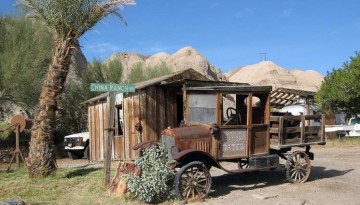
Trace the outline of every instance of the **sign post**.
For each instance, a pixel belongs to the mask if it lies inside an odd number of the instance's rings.
[[[107,131],[108,131],[108,137],[104,140],[106,147],[105,146],[104,159],[104,184],[106,188],[110,183],[111,157],[112,159],[112,142],[114,138],[114,134],[115,128],[114,129],[115,113],[115,92],[121,93],[130,92],[135,92],[135,86],[132,84],[123,84],[101,83],[91,83],[90,87],[90,91],[97,92],[109,92],[109,96],[108,100],[109,110],[110,115],[109,116],[109,121],[108,128],[103,129]]]

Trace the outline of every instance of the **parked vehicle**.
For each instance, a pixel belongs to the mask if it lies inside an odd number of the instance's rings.
[[[348,124],[348,125],[352,126],[350,125],[354,126],[353,130],[351,130],[347,132],[347,136],[352,137],[360,136],[360,118],[350,118]]]
[[[84,132],[82,133],[78,133],[70,135],[64,137],[64,141],[65,149],[66,151],[67,149],[68,155],[71,159],[80,159],[84,157],[87,158],[89,157],[89,132]]]
[[[290,113],[290,114],[295,116],[306,115],[307,113],[306,105],[304,104],[293,104],[295,105],[290,105],[286,106],[281,109],[281,112],[286,113]],[[311,105],[309,107],[309,114],[312,115],[316,114],[316,110],[315,106]],[[319,125],[321,124],[317,121],[311,120],[310,123],[310,125]]]
[[[209,170],[213,167],[219,168],[230,173],[241,173],[281,167],[285,167],[286,178],[292,183],[303,183],[308,179],[311,169],[310,160],[314,159],[314,155],[310,150],[313,144],[325,145],[323,121],[325,122],[324,115],[278,116],[270,116],[270,96],[271,86],[259,86],[237,85],[235,86],[183,86],[184,102],[184,122],[178,128],[169,128],[162,131],[161,136],[162,143],[169,148],[168,156],[176,170],[175,187],[176,194],[182,199],[197,197],[206,197],[210,191],[212,182]],[[237,170],[226,170],[220,162],[232,162],[237,164]],[[156,142],[143,142],[134,146],[134,149],[143,148]],[[306,125],[306,120],[317,120],[321,124],[310,126]],[[293,147],[302,147],[305,151],[291,151]],[[280,159],[284,159],[286,163],[280,163]],[[228,99],[234,99],[229,105]]]

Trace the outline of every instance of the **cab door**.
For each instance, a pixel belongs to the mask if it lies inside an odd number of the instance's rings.
[[[220,125],[218,159],[248,158],[249,157],[259,155],[265,155],[269,153],[269,105],[270,101],[268,95],[264,94],[242,93],[231,94],[229,93],[222,93],[220,103],[221,113],[218,120]]]

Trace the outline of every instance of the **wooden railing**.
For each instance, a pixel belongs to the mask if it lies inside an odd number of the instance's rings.
[[[303,115],[299,116],[270,116],[270,148],[274,149],[278,149],[290,147],[295,146],[304,146],[314,144],[325,144],[325,115]]]

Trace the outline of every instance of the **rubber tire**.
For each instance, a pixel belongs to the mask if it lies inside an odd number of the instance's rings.
[[[84,158],[89,159],[90,159],[90,152],[89,148],[90,150],[89,146],[86,146],[84,153]]]
[[[183,173],[191,167],[196,167],[200,168],[210,176],[209,182],[209,186],[207,192],[202,196],[200,197],[204,198],[207,196],[211,189],[212,179],[211,181],[211,176],[208,169],[206,167],[202,162],[196,161],[192,161],[194,162],[191,162],[182,167],[181,168],[176,174],[174,182],[175,186],[175,192],[179,199],[184,200],[185,198],[181,196],[180,191],[180,179]]]
[[[80,159],[84,156],[84,152],[83,151],[75,150],[68,150],[68,154],[69,158],[74,159]]]

